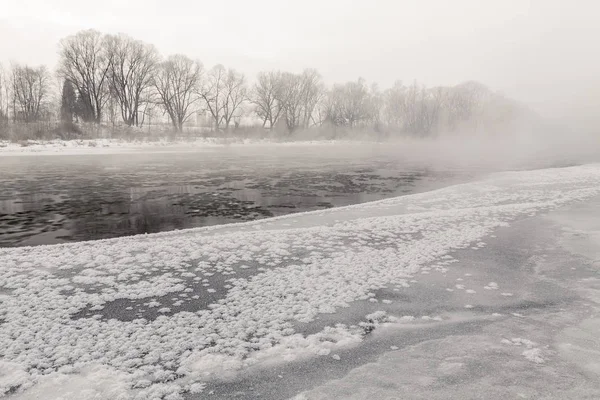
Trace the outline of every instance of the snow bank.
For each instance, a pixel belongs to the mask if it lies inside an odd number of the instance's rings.
[[[332,313],[356,300],[368,300],[372,292],[390,284],[405,285],[406,279],[424,267],[449,268],[454,261],[450,253],[457,249],[472,247],[499,227],[506,226],[514,220],[600,194],[600,164],[568,168],[498,174],[485,181],[454,186],[436,191],[353,206],[219,228],[200,229],[92,242],[0,250],[0,362],[20,366],[16,375],[0,368],[0,387],[5,392],[24,396],[55,380],[73,383],[73,392],[81,398],[99,398],[83,381],[97,381],[98,372],[106,384],[94,391],[111,390],[109,398],[178,399],[186,392],[202,390],[204,379],[265,362],[285,362],[301,356],[331,355],[338,347],[352,345],[361,339],[352,327],[329,327],[307,338],[293,330],[293,323],[313,321],[320,313]]]
[[[71,140],[57,140],[45,141],[29,140],[24,142],[16,143],[5,141],[0,141],[0,156],[19,155],[72,155],[125,153],[151,151],[155,152],[166,151],[196,151],[206,149],[216,149],[228,146],[262,146],[266,145],[283,146],[332,145],[338,145],[345,142],[337,140],[304,141],[286,142],[276,142],[265,139],[234,139],[211,137],[182,141],[176,141],[164,139],[153,141],[128,141],[117,139],[93,139]],[[352,144],[361,145],[358,141],[347,141]]]

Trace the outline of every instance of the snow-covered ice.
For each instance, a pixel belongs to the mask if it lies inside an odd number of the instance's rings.
[[[295,326],[310,323],[324,313],[334,313],[356,301],[373,299],[377,290],[390,286],[407,287],[406,282],[423,268],[442,264],[452,271],[453,251],[475,247],[498,228],[508,226],[516,219],[552,209],[600,194],[600,164],[568,168],[502,173],[484,180],[429,192],[348,207],[248,223],[82,243],[28,248],[0,249],[0,395],[10,393],[16,398],[36,393],[51,393],[61,386],[71,391],[64,398],[99,398],[176,399],[187,393],[199,393],[211,378],[254,367],[318,356],[340,357],[340,351],[361,342],[365,328],[338,325],[304,336]],[[366,324],[379,324],[395,320],[382,311],[365,316]],[[522,356],[534,362],[542,356],[532,348]]]
[[[0,156],[25,155],[69,155],[102,154],[134,153],[147,151],[158,152],[169,152],[198,151],[239,146],[249,147],[254,146],[271,146],[288,147],[320,145],[318,146],[338,145],[348,143],[355,145],[361,145],[359,141],[329,140],[280,142],[267,139],[242,139],[215,137],[198,138],[191,140],[172,140],[165,138],[160,138],[156,140],[147,140],[131,141],[116,139],[34,140],[29,140],[18,143],[0,140]]]

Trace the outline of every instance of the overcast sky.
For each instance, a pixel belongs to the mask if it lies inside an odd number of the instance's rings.
[[[96,2],[81,0],[6,0],[0,10],[0,62],[5,65],[11,62],[56,65],[58,39],[82,29],[92,28],[108,33],[122,32],[156,45],[162,54],[181,53],[200,60],[208,67],[218,63],[240,70],[251,76],[261,69],[279,69],[299,71],[306,67],[317,68],[328,83],[351,80],[361,76],[386,88],[398,79],[408,83],[414,80],[430,85],[452,85],[467,80],[476,80],[529,104],[545,115],[569,115],[575,113],[590,117],[598,114],[600,109],[600,0],[307,0],[297,1],[275,0],[107,0]]]

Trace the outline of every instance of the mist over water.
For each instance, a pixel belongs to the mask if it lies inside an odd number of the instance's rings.
[[[598,161],[600,140],[596,136],[583,134],[553,135],[547,137],[514,134],[507,136],[449,135],[426,139],[378,140],[349,141],[279,144],[230,145],[195,150],[175,145],[163,149],[132,149],[129,154],[96,154],[63,156],[53,155],[0,156],[4,172],[0,180],[0,244],[4,246],[26,246],[108,238],[246,221],[360,203],[429,190],[482,178],[491,172],[568,166]]]
[[[422,160],[402,156],[403,148],[390,151],[385,144],[315,144],[305,145],[245,145],[190,152],[182,148],[164,152],[145,151],[127,154],[4,157],[5,173],[0,180],[0,220],[1,244],[5,246],[47,244],[141,234],[251,220],[360,203],[413,193],[464,181],[484,172],[455,167],[438,168]]]

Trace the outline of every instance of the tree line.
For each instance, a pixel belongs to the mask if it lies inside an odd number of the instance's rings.
[[[383,91],[375,84],[369,85],[364,79],[327,86],[316,69],[306,69],[300,73],[277,71],[261,71],[251,83],[243,73],[219,64],[206,70],[201,62],[180,54],[162,57],[154,46],[123,34],[113,35],[86,29],[62,39],[58,47],[59,62],[54,74],[45,66],[33,67],[14,63],[8,71],[0,72],[0,121],[26,123],[56,118],[69,126],[82,123],[101,124],[109,121],[135,127],[144,125],[148,116],[157,115],[179,132],[199,111],[208,117],[214,131],[231,131],[239,127],[243,117],[250,117],[262,128],[288,135],[300,130],[316,127],[369,130],[418,136],[432,136],[443,132],[469,129],[482,129],[494,125],[511,123],[529,112],[523,107],[476,82],[467,82],[456,86],[428,88],[415,82],[407,86],[399,81]]]

